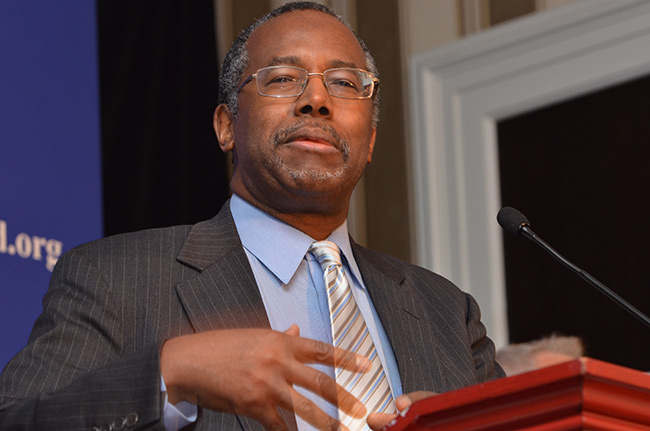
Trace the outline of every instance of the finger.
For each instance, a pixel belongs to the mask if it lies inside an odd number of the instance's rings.
[[[372,430],[380,430],[388,425],[392,421],[398,416],[396,414],[380,413],[374,413],[368,416],[367,422],[369,426]]]
[[[284,334],[289,335],[296,336],[300,336],[300,330],[298,325],[294,324],[292,324],[285,332],[284,330]]]
[[[263,426],[265,430],[280,431],[288,431],[289,428],[280,415],[276,408],[267,408],[266,411],[258,415],[255,415],[255,419]]]
[[[367,358],[349,351],[334,347],[334,365],[336,368],[343,369],[355,372],[369,372],[372,367],[371,361]]]
[[[309,366],[300,364],[296,367],[291,369],[289,379],[296,385],[304,388],[318,395],[322,398],[328,401],[347,414],[356,418],[364,417],[367,414],[365,406],[355,397],[348,392],[341,386],[330,376]]]
[[[292,341],[295,343],[295,356],[298,361],[305,363],[319,363],[356,372],[358,371],[362,372],[369,371],[371,367],[371,362],[366,358],[349,351],[338,348],[326,343],[310,339],[302,338],[298,338]]]
[[[396,398],[395,402],[397,410],[401,411],[411,406],[414,402],[431,397],[437,395],[436,393],[427,391],[417,391],[401,395]]]
[[[339,421],[329,416],[314,403],[310,400],[299,393],[294,389],[290,387],[291,401],[291,405],[283,407],[293,412],[302,419],[316,428],[323,431],[340,430],[350,431],[345,427]]]

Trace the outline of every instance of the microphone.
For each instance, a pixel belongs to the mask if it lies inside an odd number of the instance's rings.
[[[539,246],[572,271],[585,280],[599,291],[642,322],[650,328],[650,319],[644,314],[592,276],[565,258],[539,237],[532,231],[529,221],[521,212],[514,208],[510,207],[503,207],[497,215],[497,220],[500,226],[506,231],[515,235],[522,235],[529,239]]]

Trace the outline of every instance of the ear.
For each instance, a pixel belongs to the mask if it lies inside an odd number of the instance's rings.
[[[233,117],[226,104],[219,104],[215,110],[213,120],[213,125],[220,147],[223,152],[233,151],[235,142],[234,135],[234,126]]]
[[[373,152],[374,150],[376,135],[376,127],[374,127],[372,133],[369,145],[369,150],[367,158],[367,163],[371,163],[372,157]]]

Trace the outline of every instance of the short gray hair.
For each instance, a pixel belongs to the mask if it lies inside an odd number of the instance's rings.
[[[534,341],[514,344],[511,344],[497,351],[496,356],[496,360],[502,367],[508,376],[530,371],[539,368],[535,356],[540,353],[545,352],[559,353],[570,357],[576,359],[584,355],[584,346],[583,342],[579,337],[573,336],[564,336],[554,334]]]
[[[357,39],[365,55],[367,70],[376,77],[380,76],[374,59],[365,43],[334,9],[320,4],[306,1],[288,3],[271,11],[240,32],[223,61],[218,93],[218,103],[227,105],[229,110],[233,116],[237,116],[238,106],[238,97],[237,90],[249,60],[247,46],[248,40],[253,31],[268,21],[278,16],[292,11],[313,10],[328,14],[334,17],[349,28]],[[373,101],[373,126],[376,126],[379,120],[379,89],[377,86]]]

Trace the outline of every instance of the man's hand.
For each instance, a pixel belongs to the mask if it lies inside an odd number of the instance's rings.
[[[413,404],[415,402],[436,395],[434,392],[421,391],[417,391],[407,394],[403,394],[395,399],[395,404],[398,412],[402,411]],[[369,416],[367,422],[372,430],[378,431],[387,426],[389,422],[396,418],[398,414],[374,413]]]
[[[263,329],[242,329],[211,331],[183,336],[165,341],[161,353],[161,370],[168,392],[169,403],[174,404],[182,400],[213,410],[247,416],[259,421],[266,429],[281,430],[287,428],[278,412],[278,406],[295,413],[309,423],[322,430],[338,429],[340,424],[295,390],[292,385],[301,386],[338,406],[341,410],[351,413],[355,411],[362,416],[366,414],[365,407],[327,375],[305,364],[319,363],[361,372],[368,371],[371,363],[365,358],[318,341],[299,337],[299,328],[294,325],[284,333]]]

